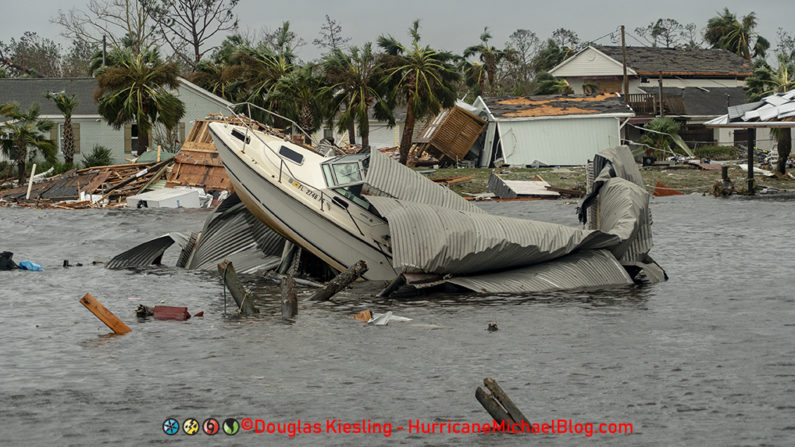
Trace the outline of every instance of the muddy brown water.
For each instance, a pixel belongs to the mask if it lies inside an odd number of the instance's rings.
[[[142,241],[170,231],[198,231],[209,212],[182,210],[114,210],[80,211],[0,208],[0,250],[13,251],[15,261],[31,260],[45,266],[45,272],[0,272],[0,442],[4,445],[198,444],[205,445],[380,445],[388,442],[409,445],[756,445],[795,445],[795,311],[792,201],[719,200],[694,195],[653,200],[655,247],[651,253],[670,274],[670,282],[650,286],[512,296],[437,294],[402,300],[372,299],[372,289],[361,285],[324,304],[301,303],[295,324],[279,321],[278,287],[248,278],[248,285],[257,290],[261,316],[250,318],[225,317],[223,292],[215,274],[164,267],[135,271],[110,271],[90,262],[107,259]],[[408,433],[409,423],[486,423],[490,419],[473,396],[484,377],[494,377],[533,423],[565,420],[581,424],[632,423],[634,434],[536,434],[532,435]],[[263,424],[318,423],[324,433],[280,434],[241,432],[235,435],[166,435],[161,427],[166,418],[262,419]],[[574,224],[575,205],[559,202],[483,204],[492,213]],[[133,328],[126,336],[114,336],[77,301],[89,291]],[[133,310],[140,304],[181,305],[206,315],[184,322],[137,320]],[[327,419],[343,423],[392,424],[392,435],[325,433]],[[381,327],[363,325],[350,317],[365,308],[413,318]],[[178,253],[172,248],[163,262],[172,266]],[[65,258],[84,267],[61,268]],[[500,331],[487,332],[488,322],[497,322]]]

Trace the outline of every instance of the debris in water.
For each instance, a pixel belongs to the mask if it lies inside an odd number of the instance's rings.
[[[88,292],[80,299],[80,303],[82,304],[99,319],[118,335],[130,332],[132,330]]]

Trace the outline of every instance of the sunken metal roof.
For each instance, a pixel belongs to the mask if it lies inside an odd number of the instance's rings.
[[[495,119],[536,119],[554,117],[564,117],[590,115],[634,116],[634,112],[620,95],[613,93],[606,93],[597,95],[555,95],[520,97],[487,97],[481,99]]]
[[[640,75],[656,75],[662,70],[663,75],[698,76],[743,77],[752,75],[751,63],[740,56],[724,49],[691,49],[648,47],[635,47],[627,46],[627,66],[632,68]],[[622,48],[618,46],[595,46],[596,49],[617,61],[622,62]]]

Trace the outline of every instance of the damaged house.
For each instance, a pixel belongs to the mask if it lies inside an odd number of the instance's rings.
[[[620,95],[613,93],[604,93],[596,96],[580,95],[562,95],[523,97],[478,97],[472,106],[474,111],[488,122],[477,166],[486,167],[492,166],[497,162],[512,166],[581,165],[601,150],[621,145],[621,130],[625,122],[635,114]]]
[[[734,106],[747,102],[745,91],[745,79],[753,74],[751,63],[740,56],[723,49],[640,47],[627,46],[626,53],[628,88],[627,102],[636,115],[629,124],[640,126],[661,115],[672,117],[682,125],[680,135],[690,147],[705,145],[721,145],[728,146],[747,143],[747,131],[738,129],[717,129],[707,128],[704,123],[725,113],[727,107]],[[550,70],[550,74],[566,80],[576,94],[622,92],[623,70],[622,48],[618,46],[588,46]],[[771,149],[776,140],[769,137],[766,129],[757,136],[758,148]],[[636,140],[642,131],[627,125],[626,138]]]

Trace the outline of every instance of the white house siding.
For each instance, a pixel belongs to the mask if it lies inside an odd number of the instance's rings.
[[[608,118],[578,118],[517,121],[498,121],[498,125],[505,163],[514,166],[532,165],[536,160],[547,165],[583,165],[599,151],[620,145],[618,118],[606,117]]]
[[[398,123],[392,127],[388,127],[386,123],[382,122],[373,122],[371,121],[369,125],[369,142],[371,147],[376,149],[399,146],[402,133],[402,123]],[[335,124],[333,135],[335,144],[345,146],[348,142],[348,131],[339,132]],[[318,142],[324,138],[324,129],[318,129],[311,135],[314,141]],[[356,143],[361,145],[361,136],[357,125],[356,130]]]
[[[550,70],[550,73],[556,77],[578,77],[586,74],[589,76],[623,76],[623,68],[621,64],[593,48],[588,48],[573,58]],[[634,75],[634,72],[629,73]]]
[[[231,112],[216,100],[213,100],[206,96],[198,93],[184,85],[180,85],[175,93],[183,102],[185,106],[185,114],[181,121],[185,123],[186,132],[188,132],[196,120],[206,118],[208,114],[212,113],[217,114],[221,114],[228,116]]]

